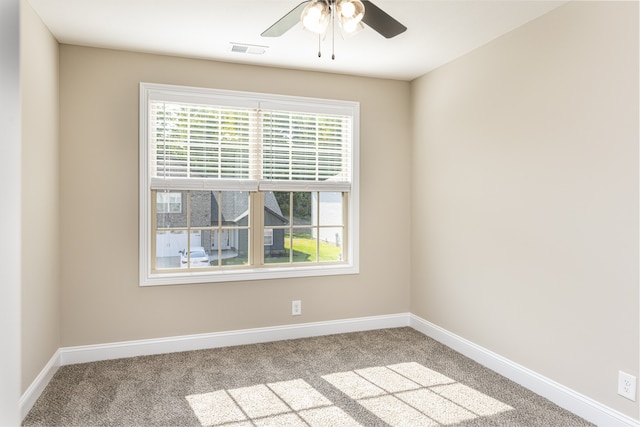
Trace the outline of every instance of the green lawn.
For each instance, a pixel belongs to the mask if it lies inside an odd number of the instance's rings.
[[[293,234],[293,263],[310,262],[316,262],[316,240],[312,238],[311,234]],[[338,261],[342,252],[342,248],[326,242],[321,241],[319,245],[320,253],[319,260],[324,262],[329,261]],[[265,264],[289,263],[289,254],[291,250],[290,240],[287,235],[285,238],[285,255],[268,258],[265,258]],[[229,258],[223,260],[223,265],[229,266],[236,265],[246,265],[246,259],[242,258]]]
[[[315,262],[316,258],[316,240],[309,234],[293,234],[293,262]],[[342,251],[341,247],[321,241],[319,245],[320,252],[319,261],[338,261]],[[265,259],[265,263],[279,263],[288,262],[288,255],[291,250],[291,243],[287,235],[285,238],[285,246],[286,256],[270,258]]]

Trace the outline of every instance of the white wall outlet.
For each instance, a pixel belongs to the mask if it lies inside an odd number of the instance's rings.
[[[299,300],[295,300],[293,301],[292,302],[292,315],[294,316],[301,315],[301,301]]]
[[[636,377],[621,371],[619,371],[618,388],[618,394],[624,397],[633,401],[636,401]]]

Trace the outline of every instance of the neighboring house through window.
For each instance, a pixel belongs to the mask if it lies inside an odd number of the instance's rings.
[[[358,143],[359,110],[358,103],[141,83],[140,92],[140,285],[154,285],[358,273]],[[190,259],[192,253],[198,253],[198,259]]]
[[[273,246],[273,229],[265,229],[264,232],[264,246]]]
[[[182,210],[182,196],[180,192],[156,192],[156,199],[157,203],[156,205],[156,209],[158,213],[180,213]]]

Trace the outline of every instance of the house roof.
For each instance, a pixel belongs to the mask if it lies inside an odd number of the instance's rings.
[[[248,199],[245,192],[224,192],[221,209],[223,222],[230,222],[237,223],[244,217],[248,215],[249,208]],[[274,216],[284,224],[289,222],[283,215],[279,205],[273,192],[264,192],[264,202],[265,210]],[[216,218],[218,214],[218,207],[220,204],[218,198],[219,192],[212,192],[212,218]]]

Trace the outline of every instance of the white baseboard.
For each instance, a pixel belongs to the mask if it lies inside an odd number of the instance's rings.
[[[104,344],[61,348],[60,352],[60,364],[64,365],[147,355],[206,349],[267,342],[343,333],[380,329],[409,326],[409,313],[397,314],[318,322],[260,328],[192,335]]]
[[[60,366],[129,357],[206,349],[284,340],[343,333],[409,326],[409,313],[395,314],[329,321],[251,329],[143,340],[60,348],[25,392],[19,402],[21,419],[24,419],[42,393],[49,382]]]
[[[469,341],[417,316],[410,314],[409,326],[451,348],[532,391],[579,416],[601,427],[640,427],[640,422],[560,384]]]
[[[94,345],[60,348],[20,399],[21,418],[25,417],[57,370],[59,366],[129,357],[260,343],[325,335],[409,326],[455,350],[583,418],[603,427],[640,427],[640,422],[595,401],[545,377],[410,313],[388,315],[280,326],[212,333]]]
[[[52,357],[39,374],[23,394],[19,400],[19,408],[21,419],[22,421],[31,409],[46,387],[60,366],[60,350],[57,350]]]

